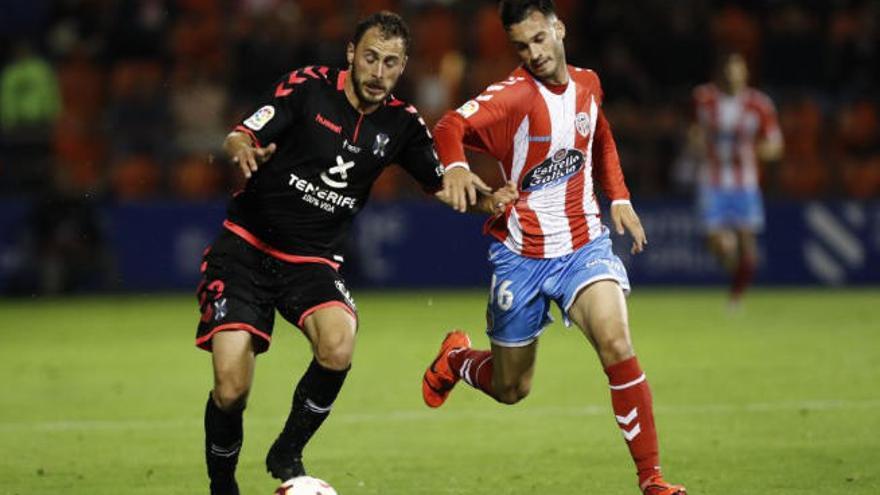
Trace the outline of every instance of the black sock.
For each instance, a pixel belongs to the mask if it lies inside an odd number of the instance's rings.
[[[215,403],[210,393],[209,394],[204,417],[205,437],[205,451],[208,474],[211,481],[212,493],[216,490],[230,490],[235,483],[235,471],[243,438],[242,415],[243,409],[239,409],[229,412],[221,410]]]
[[[314,358],[309,367],[300,380],[294,392],[291,410],[279,439],[286,451],[296,457],[300,457],[304,447],[329,414],[332,406],[345,380],[348,369],[340,371],[324,368]]]

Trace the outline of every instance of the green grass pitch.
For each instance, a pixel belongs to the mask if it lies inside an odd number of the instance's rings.
[[[664,470],[670,480],[687,484],[691,494],[880,494],[880,290],[758,290],[751,293],[741,314],[727,313],[722,291],[639,289],[629,299],[635,347],[653,388]],[[484,348],[484,292],[356,292],[362,323],[354,367],[331,416],[306,450],[306,465],[312,474],[329,480],[342,495],[636,494],[634,469],[612,417],[604,374],[582,334],[556,323],[541,338],[533,394],[515,407],[497,404],[462,383],[440,410],[430,410],[421,403],[420,377],[446,330],[458,326],[470,330],[476,346]],[[202,411],[211,382],[209,354],[192,347],[197,310],[193,296],[143,296],[36,301],[0,300],[0,372],[4,386],[0,396],[0,494],[207,494],[203,458]],[[277,484],[264,472],[263,455],[284,421],[293,385],[309,361],[306,341],[279,318],[271,351],[258,359],[255,383],[245,421],[245,442],[239,467],[239,482],[245,495],[270,494]]]

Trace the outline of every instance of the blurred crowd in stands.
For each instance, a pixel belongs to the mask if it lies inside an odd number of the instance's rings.
[[[415,37],[410,62],[396,95],[416,104],[429,123],[512,70],[516,63],[491,0],[28,0],[4,5],[0,18],[0,196],[38,196],[50,191],[68,196],[127,201],[152,198],[219,199],[241,184],[238,171],[224,160],[219,149],[226,133],[283,72],[304,65],[344,65],[344,48],[358,18],[381,8],[397,11],[409,21]],[[691,160],[683,153],[692,87],[710,78],[714,55],[721,49],[742,51],[750,63],[753,84],[769,93],[777,105],[787,144],[784,160],[765,169],[765,188],[770,196],[788,198],[867,198],[880,196],[880,2],[874,0],[726,1],[692,0],[556,0],[567,29],[568,63],[598,70],[606,93],[606,111],[615,133],[631,190],[642,197],[689,194],[693,173]],[[419,195],[405,174],[391,169],[376,186],[374,197],[384,199]],[[485,174],[497,174],[494,163],[475,163]]]

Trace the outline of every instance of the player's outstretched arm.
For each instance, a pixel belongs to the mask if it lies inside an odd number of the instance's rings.
[[[757,153],[762,162],[768,163],[769,162],[775,162],[781,159],[784,151],[784,145],[781,138],[777,138],[773,139],[764,139],[758,142]]]
[[[475,213],[483,213],[492,215],[496,215],[504,212],[508,205],[516,201],[518,197],[518,192],[515,185],[511,181],[502,187],[488,194],[480,190],[476,203],[467,207],[467,211]],[[438,199],[448,205],[453,207],[449,190],[444,189],[434,194]]]
[[[276,150],[276,143],[271,143],[265,147],[254,146],[252,139],[246,134],[241,132],[233,131],[226,137],[223,147],[229,158],[232,162],[238,165],[247,179],[258,170],[258,166],[269,160]]]
[[[611,207],[611,216],[617,235],[623,235],[625,231],[629,232],[633,239],[631,254],[637,254],[643,251],[647,241],[646,235],[643,227],[637,214],[629,201],[614,201]]]
[[[477,206],[478,202],[478,193],[488,194],[492,194],[492,189],[484,183],[480,177],[473,173],[468,168],[456,166],[447,169],[444,174],[443,179],[443,189],[437,194],[439,199],[459,212],[463,212],[467,211],[469,206]],[[442,192],[443,198],[439,196]]]
[[[495,191],[490,195],[481,197],[481,211],[488,213],[492,215],[497,215],[503,213],[509,205],[515,203],[519,196],[519,192],[514,182],[507,182],[505,185]]]

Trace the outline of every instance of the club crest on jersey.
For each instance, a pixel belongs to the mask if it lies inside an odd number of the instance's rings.
[[[527,191],[533,191],[564,182],[576,173],[583,168],[585,161],[583,153],[575,149],[560,149],[543,162],[530,170],[525,174],[522,180],[522,190]]]
[[[479,110],[480,106],[478,102],[474,100],[470,100],[464,104],[456,110],[461,116],[467,119],[473,115]]]
[[[582,137],[586,137],[589,132],[591,123],[590,118],[588,114],[584,112],[581,112],[576,115],[575,124],[576,128],[578,132]]]
[[[266,105],[259,109],[247,119],[243,122],[245,126],[254,131],[259,131],[274,117],[275,111],[274,107],[270,105]]]
[[[383,133],[379,133],[376,137],[373,147],[372,151],[375,156],[384,157],[386,147],[390,140],[389,136]]]

